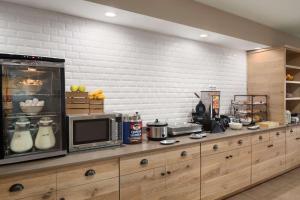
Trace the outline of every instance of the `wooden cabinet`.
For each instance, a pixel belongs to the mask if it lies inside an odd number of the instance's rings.
[[[116,159],[112,160],[102,161],[95,162],[92,162],[75,166],[67,167],[58,170],[57,175],[57,188],[58,190],[72,187],[74,186],[86,184],[111,178],[118,177],[119,175],[119,161]]]
[[[55,171],[49,171],[45,172],[29,173],[25,175],[19,175],[11,177],[4,178],[0,178],[0,200],[13,200],[25,198],[32,199],[34,195],[39,199],[51,199],[54,195],[56,188],[56,175]]]
[[[271,121],[277,121],[285,125],[285,114],[286,110],[296,113],[300,113],[300,87],[299,83],[300,79],[300,49],[294,48],[286,45],[285,47],[273,48],[248,52],[247,61],[248,65],[247,82],[248,94],[255,94],[268,95],[268,119]],[[286,80],[286,74],[289,74],[293,76],[293,80]]]
[[[256,132],[258,133],[220,139],[204,142],[200,144],[192,144],[184,146],[167,148],[153,152],[136,154],[115,159],[96,161],[45,171],[0,178],[0,200],[7,200],[133,200],[200,200],[212,200],[221,198],[253,184],[258,183],[300,165],[300,126],[290,126],[289,127]]]
[[[286,168],[289,169],[296,167],[300,165],[300,127],[298,126],[293,126],[295,127],[291,127],[287,128],[286,141]]]
[[[56,193],[54,190],[53,192],[49,192],[44,194],[33,196],[20,199],[22,200],[56,200]]]
[[[151,154],[146,154],[121,158],[120,163],[120,169],[121,173],[120,180],[120,200],[178,200],[200,200],[200,145],[198,144],[187,147],[182,147],[167,151],[168,152],[158,152]]]
[[[119,178],[112,178],[105,180],[91,183],[77,186],[68,188],[68,189],[59,190],[57,193],[57,200],[118,200],[119,198]]]
[[[269,132],[262,132],[258,133],[254,135],[251,136],[251,140],[252,144],[253,145],[261,143],[268,142],[270,138],[270,136]]]
[[[285,129],[278,129],[264,134],[270,138],[264,142],[253,144],[252,147],[252,184],[269,178],[280,173],[285,170]],[[257,137],[256,135],[252,137]]]
[[[198,159],[194,159],[183,162],[178,163],[170,164],[166,166],[166,190],[164,199],[169,200],[199,200],[200,198],[200,158],[196,158]]]
[[[119,160],[117,159],[103,161],[93,162],[76,166],[66,167],[58,170],[57,175],[57,189],[58,187],[57,196],[57,200],[83,200],[87,199],[92,200],[118,200],[119,196]]]
[[[165,180],[166,172],[164,167],[157,167],[159,168],[147,169],[147,170],[134,173],[125,175],[120,177],[120,199],[123,200],[158,200],[162,199],[165,194]]]
[[[251,141],[249,136],[242,136],[238,137],[234,137],[216,140],[215,141],[207,142],[201,144],[201,154],[202,156],[214,154],[232,150],[238,148],[246,147],[247,146],[251,145]]]
[[[244,139],[248,145],[241,148],[236,148],[240,145],[233,145],[232,150],[220,153],[216,153],[211,155],[206,155],[201,157],[201,199],[206,200],[210,200],[217,199],[240,189],[250,185],[251,169],[251,149],[250,142],[250,138],[246,137]],[[239,141],[240,137],[232,138],[231,141]],[[224,141],[218,141],[219,144],[226,142]],[[203,145],[207,150],[205,143]],[[210,147],[213,144],[209,143]]]
[[[240,136],[238,137],[226,138],[214,141],[202,143],[201,148],[201,199],[208,200],[212,199],[216,199],[245,187],[250,184],[251,162],[251,138],[248,136]]]

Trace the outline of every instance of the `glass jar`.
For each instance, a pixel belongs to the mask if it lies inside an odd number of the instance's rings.
[[[55,135],[53,130],[53,126],[54,124],[52,119],[48,117],[42,117],[38,123],[39,127],[37,135],[35,141],[35,147],[38,149],[42,150],[46,150],[54,147],[56,143],[56,140]]]
[[[23,153],[28,151],[32,149],[33,145],[33,140],[30,131],[30,121],[26,118],[20,118],[15,124],[15,128],[10,144],[10,148],[13,152],[18,153]]]

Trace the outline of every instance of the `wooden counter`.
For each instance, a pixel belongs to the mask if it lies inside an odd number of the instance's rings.
[[[193,144],[216,140],[219,139],[233,137],[242,135],[253,134],[259,132],[267,131],[280,128],[287,127],[285,126],[275,127],[277,128],[265,129],[261,129],[252,131],[245,128],[241,130],[231,130],[229,127],[224,133],[212,134],[208,134],[207,138],[199,139],[191,139],[187,136],[181,136],[174,139],[181,141],[173,145],[162,145],[156,141],[148,141],[141,144],[129,145],[124,145],[121,147],[117,147],[113,148],[79,152],[75,153],[71,153],[66,156],[46,159],[41,160],[15,164],[0,166],[0,177],[10,175],[29,172],[39,170],[49,169],[54,168],[71,165],[75,165],[80,164],[86,162],[116,158],[130,155],[135,154],[160,150],[172,148],[180,146]],[[293,124],[288,126],[294,126]]]

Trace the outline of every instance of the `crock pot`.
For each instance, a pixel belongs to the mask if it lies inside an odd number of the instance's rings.
[[[154,140],[158,141],[163,140],[167,138],[167,130],[168,124],[165,122],[160,122],[157,118],[154,122],[148,123],[147,122],[147,127],[146,132],[147,130],[147,136],[149,140]]]

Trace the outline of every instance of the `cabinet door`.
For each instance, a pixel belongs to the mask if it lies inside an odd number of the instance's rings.
[[[253,145],[252,152],[252,183],[255,183],[262,180],[269,178],[285,170],[285,140],[283,139],[281,140],[276,140]]]
[[[290,169],[298,166],[299,164],[300,166],[300,132],[299,127],[295,127],[288,129],[286,137],[286,169]]]
[[[251,147],[246,147],[244,148],[238,149],[231,151],[226,152],[202,157],[201,164],[201,200],[211,200],[216,199],[250,185],[251,171]]]
[[[56,200],[56,192],[47,192],[47,193],[40,195],[30,197],[19,199],[22,200]]]
[[[3,200],[11,200],[20,199],[33,196],[42,195],[50,193],[53,193],[56,189],[56,175],[55,171],[45,171],[43,172],[27,173],[23,175],[20,175],[3,178],[0,178],[0,199]]]
[[[58,191],[57,192],[57,200],[118,200],[119,198],[119,179],[117,178],[111,178],[113,179],[108,179],[106,180],[78,186]]]
[[[80,165],[70,166],[72,167],[66,167],[58,170],[57,175],[57,189],[59,190],[68,188],[73,187],[79,185],[88,184],[94,182],[102,181],[103,180],[112,178],[120,176],[119,175],[119,163],[117,159],[113,160],[111,160],[92,162]]]
[[[165,194],[165,175],[166,177],[165,167],[158,167],[160,168],[149,169],[135,173],[130,174],[121,176],[120,179],[120,200],[158,200],[162,199]]]
[[[200,198],[200,159],[193,159],[184,162],[180,162],[168,165],[167,165],[166,169],[167,173],[166,182],[166,191],[165,195],[166,195],[164,199],[169,200],[199,200]]]

